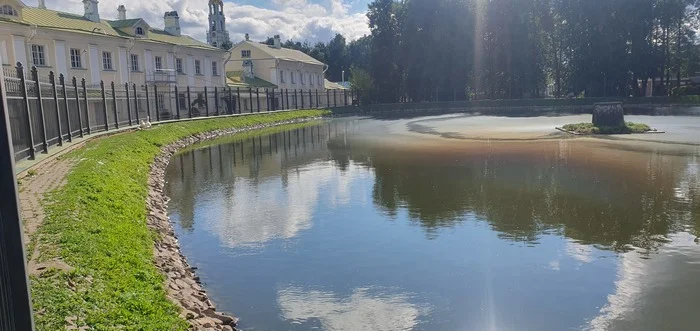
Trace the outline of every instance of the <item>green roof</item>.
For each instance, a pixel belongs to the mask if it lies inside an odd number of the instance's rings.
[[[129,19],[112,21],[108,21],[109,24],[114,28],[118,28],[131,27],[143,20],[140,18],[135,18],[133,19]]]
[[[227,79],[227,85],[234,87],[240,87],[249,88],[247,87],[256,88],[277,88],[278,86],[272,83],[257,77],[250,78],[244,77],[242,71],[229,71],[226,73]]]
[[[323,63],[308,55],[300,51],[292,49],[286,48],[276,48],[272,46],[255,42],[247,41],[243,41],[236,46],[237,49],[239,45],[248,45],[256,48],[275,58],[283,60],[301,62],[317,65],[324,65]]]
[[[45,9],[30,7],[21,8],[23,20],[2,18],[0,21],[22,24],[36,25],[37,27],[75,32],[77,33],[98,34],[122,38],[134,37],[118,29],[132,26],[142,19],[138,18],[114,21],[103,20],[100,22],[92,22],[81,15]],[[162,30],[148,28],[148,38],[137,38],[142,41],[162,43],[213,50],[219,50],[219,49],[185,35],[177,36],[172,35]]]

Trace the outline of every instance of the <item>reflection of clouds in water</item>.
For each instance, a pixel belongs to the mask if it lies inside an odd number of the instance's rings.
[[[216,216],[205,218],[206,229],[219,237],[223,245],[229,247],[255,247],[272,239],[289,239],[297,236],[300,231],[310,229],[312,225],[311,220],[322,190],[326,187],[330,189],[328,198],[330,203],[345,204],[349,202],[351,184],[354,180],[368,175],[367,170],[351,163],[346,171],[341,172],[329,163],[319,163],[288,172],[286,187],[279,177],[259,182],[245,178],[239,178],[235,183],[232,193],[221,206],[224,210],[215,213],[209,210],[208,214]]]
[[[567,255],[581,263],[590,263],[594,261],[593,251],[593,247],[589,245],[585,245],[570,241],[567,241],[565,250]]]
[[[639,324],[637,327],[628,324],[626,329],[658,329],[649,322],[664,323],[668,329],[678,329],[672,323],[689,323],[680,319],[665,319],[661,316],[672,316],[679,317],[686,305],[691,304],[680,293],[697,290],[685,282],[689,278],[694,282],[693,269],[697,272],[698,268],[693,268],[693,264],[697,264],[700,251],[700,246],[694,243],[695,236],[687,233],[678,233],[670,236],[669,241],[660,251],[658,255],[654,256],[650,259],[642,258],[643,254],[636,251],[626,253],[620,256],[614,293],[608,295],[607,302],[598,315],[588,323],[586,330],[614,330],[627,323]],[[693,318],[687,315],[682,318]],[[696,262],[688,262],[692,258]],[[695,296],[694,292],[689,295]]]
[[[360,330],[389,331],[412,330],[418,323],[419,316],[429,314],[429,309],[420,307],[415,304],[410,303],[412,296],[405,293],[389,293],[370,288],[361,288],[355,289],[350,297],[340,299],[335,293],[312,290],[305,290],[294,286],[278,291],[278,301],[284,318],[296,323],[302,323],[309,320],[319,320],[324,330],[332,331],[337,330]]]

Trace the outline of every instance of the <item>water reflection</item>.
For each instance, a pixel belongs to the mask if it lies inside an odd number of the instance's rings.
[[[695,147],[591,141],[577,139],[528,143],[416,140],[385,132],[389,121],[336,121],[329,123],[248,137],[240,136],[201,145],[175,156],[168,171],[166,192],[172,199],[169,209],[185,253],[194,264],[219,308],[242,316],[243,329],[328,330],[452,330],[511,329],[556,330],[569,329],[618,330],[664,329],[685,329],[700,322],[700,316],[688,310],[699,305],[700,246],[694,234],[700,226],[700,155]]]
[[[412,330],[419,322],[419,317],[429,313],[429,308],[419,306],[410,302],[415,300],[414,295],[391,290],[382,290],[374,288],[355,288],[350,295],[346,297],[341,296],[336,293],[317,290],[309,290],[299,287],[291,286],[278,291],[278,301],[283,317],[295,324],[307,325],[310,329],[314,321],[318,321],[321,329],[330,331],[351,330],[396,331]]]

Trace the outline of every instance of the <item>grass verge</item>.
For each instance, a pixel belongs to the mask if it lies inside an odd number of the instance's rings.
[[[94,140],[67,155],[79,161],[67,176],[67,184],[49,196],[44,221],[38,232],[41,261],[59,258],[75,269],[71,271],[49,270],[31,279],[35,318],[38,330],[63,330],[67,324],[90,327],[95,330],[187,330],[188,324],[178,316],[179,308],[167,299],[163,276],[155,267],[153,261],[154,233],[148,229],[146,222],[147,181],[151,164],[163,146],[194,134],[226,128],[243,127],[325,115],[328,111],[307,110],[290,112],[174,123],[156,126],[149,130],[122,134]]]
[[[654,131],[647,125],[638,123],[626,122],[626,125],[622,127],[595,127],[592,123],[588,123],[568,124],[562,127],[564,130],[581,134],[620,134],[643,133],[650,131]]]

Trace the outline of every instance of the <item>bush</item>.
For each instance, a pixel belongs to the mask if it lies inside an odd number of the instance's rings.
[[[696,95],[700,95],[700,86],[696,85],[690,85],[686,86],[676,87],[671,90],[671,95],[674,96],[683,96]]]
[[[642,133],[650,131],[653,131],[648,125],[639,123],[626,122],[626,126],[616,127],[595,127],[592,123],[588,123],[568,124],[563,127],[564,130],[581,134],[621,134]]]

